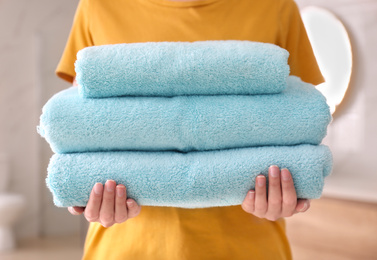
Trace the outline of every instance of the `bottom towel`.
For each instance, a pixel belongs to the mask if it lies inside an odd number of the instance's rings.
[[[117,183],[126,185],[128,197],[135,199],[139,205],[160,206],[167,206],[187,208],[197,208],[238,205],[242,203],[248,191],[254,188],[255,178],[259,173],[267,176],[269,165],[276,165],[282,168],[287,168],[291,171],[298,197],[310,199],[319,198],[322,192],[324,183],[324,177],[330,174],[332,166],[332,156],[328,147],[323,145],[316,146],[310,145],[300,145],[296,146],[277,146],[246,148],[186,153],[172,152],[137,152],[133,151],[62,154],[56,154],[52,156],[48,169],[47,184],[54,196],[54,202],[58,207],[86,206],[93,185],[97,182],[105,183],[109,179],[114,179]]]

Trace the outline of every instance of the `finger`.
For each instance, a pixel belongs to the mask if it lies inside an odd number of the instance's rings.
[[[133,199],[127,199],[127,200],[126,204],[127,202],[128,214],[128,218],[132,218],[137,216],[140,212],[141,210],[141,206],[136,203]]]
[[[255,203],[255,192],[254,190],[250,190],[247,194],[242,204],[241,205],[242,209],[246,212],[252,214],[254,213]]]
[[[283,199],[282,210],[282,216],[284,217],[288,217],[293,215],[295,211],[297,203],[297,198],[295,189],[293,181],[291,174],[288,169],[282,169],[281,172],[282,195]]]
[[[254,215],[258,216],[259,217],[264,217],[266,213],[267,209],[267,205],[266,186],[266,177],[262,175],[258,175],[256,179],[255,192],[255,202]]]
[[[267,210],[266,217],[268,220],[275,221],[281,216],[282,204],[282,195],[281,184],[280,171],[279,167],[275,166],[271,166],[270,168],[269,166],[269,174],[268,195],[268,208]]]
[[[295,209],[295,213],[302,213],[307,211],[310,207],[310,200],[306,199],[300,199],[297,201],[297,205]]]
[[[115,208],[115,214],[114,221],[117,223],[121,223],[127,220],[127,214],[126,197],[127,199],[126,192],[126,187],[123,185],[121,184],[116,186]]]
[[[99,213],[102,201],[103,187],[102,183],[96,183],[93,188],[86,207],[84,213],[85,218],[90,222],[95,222],[99,220]]]
[[[100,212],[100,220],[101,224],[105,227],[109,227],[113,225],[114,224],[115,206],[114,207],[115,199],[115,191],[116,185],[115,181],[111,180],[108,180],[105,184]]]
[[[73,215],[80,215],[84,212],[85,208],[86,207],[68,207],[68,211]]]

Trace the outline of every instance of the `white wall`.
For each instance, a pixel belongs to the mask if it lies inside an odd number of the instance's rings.
[[[377,170],[373,165],[377,159],[377,85],[375,76],[377,72],[377,0],[369,0],[296,0],[301,8],[311,5],[326,8],[334,13],[344,24],[349,33],[353,50],[354,60],[353,72],[349,89],[344,101],[334,115],[334,119],[329,128],[328,137],[323,141],[331,147],[334,157],[333,175],[326,180],[324,195],[350,199],[356,199],[366,201],[377,202]]]
[[[78,228],[78,218],[70,217],[66,210],[55,208],[52,204],[50,194],[44,182],[48,159],[51,153],[45,142],[36,133],[41,107],[51,94],[68,86],[54,76],[54,70],[64,46],[78,0],[61,1],[43,0],[1,0],[0,6],[0,153],[5,153],[9,156],[11,177],[9,191],[23,194],[27,202],[26,208],[16,228],[17,237],[28,237],[46,234],[75,232]]]
[[[64,47],[78,0],[55,1],[51,0],[0,0],[0,153],[6,152],[10,159],[11,182],[10,191],[23,194],[27,201],[27,207],[17,227],[17,237],[25,237],[76,232],[79,228],[79,218],[69,215],[65,209],[58,209],[53,205],[51,196],[45,185],[46,168],[51,152],[46,142],[37,135],[35,129],[38,124],[42,106],[52,94],[68,86],[54,75],[54,70]],[[377,87],[375,81],[377,62],[377,0],[297,0],[301,7],[312,3],[330,9],[344,22],[351,34],[355,57],[355,68],[352,80],[352,84],[344,105],[339,111],[329,130],[329,134],[326,140],[333,150],[335,163],[333,176],[327,181],[325,193],[343,197],[348,196],[365,200],[377,199],[371,188],[377,181],[377,174],[372,165],[377,153],[377,122],[376,118],[377,104]]]

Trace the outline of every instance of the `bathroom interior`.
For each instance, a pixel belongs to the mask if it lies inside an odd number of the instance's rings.
[[[374,165],[377,155],[377,89],[375,77],[377,70],[377,0],[296,0],[326,83],[316,87],[326,96],[334,117],[323,143],[328,145],[332,151],[334,164],[331,176],[326,178],[322,198],[313,201],[308,212],[287,219],[287,232],[291,243],[294,259],[377,259],[377,171]],[[0,0],[0,191],[0,259],[80,259],[87,224],[83,217],[73,216],[65,209],[54,207],[52,196],[45,183],[47,165],[52,154],[50,147],[36,132],[42,107],[51,96],[70,85],[56,77],[54,72],[67,39],[78,0],[57,1],[51,0]]]

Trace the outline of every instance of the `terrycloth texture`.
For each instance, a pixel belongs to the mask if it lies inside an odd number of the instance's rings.
[[[47,184],[54,196],[55,205],[62,207],[73,206],[85,206],[88,200],[91,189],[96,182],[105,183],[109,178],[127,187],[127,196],[133,198],[141,205],[182,207],[187,208],[195,208],[237,205],[241,204],[249,189],[253,189],[255,184],[255,177],[259,174],[268,175],[268,166],[274,164],[282,168],[288,168],[292,174],[298,198],[306,198],[310,199],[319,198],[323,189],[324,179],[331,172],[332,162],[331,153],[327,146],[298,145],[300,146],[292,146],[245,148],[214,151],[185,153],[171,152],[116,152],[96,153],[56,154],[52,157],[48,169]]]
[[[79,96],[76,87],[65,90],[52,97],[43,108],[39,129],[40,134],[46,138],[55,153],[121,150],[142,150],[155,151],[159,150],[194,151],[247,147],[269,145],[319,144],[326,134],[326,128],[331,119],[328,106],[323,95],[311,85],[303,82],[298,77],[288,77],[288,87],[281,94],[267,95],[197,96],[157,97],[129,97],[98,99],[84,99]]]
[[[85,97],[105,97],[129,95],[134,96],[160,96],[195,95],[244,94],[278,93],[286,87],[285,80],[289,73],[289,67],[287,61],[289,53],[284,49],[272,44],[246,41],[234,41],[175,42],[154,42],[108,45],[88,47],[78,52],[75,65],[76,79],[79,85],[79,93]]]

